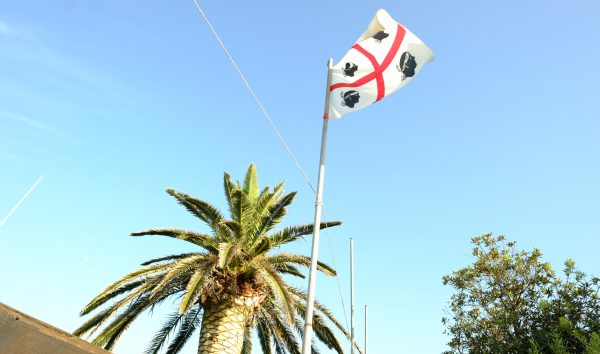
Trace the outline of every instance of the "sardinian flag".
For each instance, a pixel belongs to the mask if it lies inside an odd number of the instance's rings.
[[[340,62],[333,67],[330,90],[330,108],[329,117],[335,119],[341,118],[345,114],[356,111],[380,100],[384,97],[399,89],[412,79],[426,63],[433,61],[433,52],[420,40],[403,26],[394,21],[385,10],[379,9],[367,29]]]

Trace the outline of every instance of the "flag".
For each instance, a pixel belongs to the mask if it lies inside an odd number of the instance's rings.
[[[367,29],[342,59],[332,69],[331,84],[329,88],[330,100],[329,118],[337,119],[348,113],[356,111],[380,100],[384,97],[401,88],[413,78],[426,63],[433,61],[433,52],[422,41],[400,24],[393,20],[385,10],[379,9]]]

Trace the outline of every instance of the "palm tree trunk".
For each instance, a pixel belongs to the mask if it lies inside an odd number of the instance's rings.
[[[233,301],[228,301],[216,304],[212,304],[204,309],[199,345],[197,354],[240,354],[242,350],[245,330],[251,316],[258,301],[258,297],[249,297],[239,296]]]

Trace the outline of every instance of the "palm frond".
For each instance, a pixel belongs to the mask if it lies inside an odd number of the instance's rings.
[[[299,238],[306,235],[312,234],[314,229],[314,224],[304,224],[306,225],[287,227],[267,237],[272,241],[273,248],[277,247],[284,244],[295,241]],[[335,221],[331,222],[322,222],[320,225],[320,229],[323,229],[335,226],[341,225],[341,222]]]
[[[291,326],[292,322],[288,322],[286,314],[281,311],[273,302],[269,301],[264,308],[269,317],[271,326],[271,332],[275,341],[276,348],[279,347],[287,353],[300,354],[299,347],[299,340],[293,331]]]
[[[225,269],[235,254],[237,250],[237,246],[232,243],[220,243],[218,246],[219,251],[218,254],[217,267]]]
[[[112,298],[123,293],[130,283],[136,284],[138,286],[148,283],[148,278],[152,278],[158,276],[163,273],[166,272],[173,263],[169,263],[167,264],[161,264],[145,267],[130,273],[113,283],[106,288],[83,308],[79,315],[84,315],[88,313]],[[143,281],[138,282],[141,278]]]
[[[145,283],[145,280],[139,280],[124,285],[117,288],[113,290],[108,292],[104,292],[99,296],[97,297],[91,302],[81,311],[80,315],[84,315],[89,313],[109,300],[117,297],[132,290]]]
[[[133,236],[137,236],[156,235],[165,236],[186,241],[201,247],[212,253],[216,253],[216,241],[212,236],[178,229],[149,229],[149,230],[138,232],[134,232],[129,235]]]
[[[87,322],[82,327],[87,327],[86,331],[81,333],[87,333],[92,334],[99,329],[102,325],[113,317],[117,315],[120,311],[126,307],[130,307],[130,305],[140,298],[146,296],[147,292],[151,290],[152,286],[158,282],[160,278],[156,277],[150,281],[146,282],[135,290],[122,299],[115,302],[105,311],[102,312],[103,316],[97,318],[95,317],[91,320]],[[94,327],[90,326],[91,322],[95,323]]]
[[[249,243],[254,243],[252,242],[261,236],[260,231],[260,227],[266,216],[267,217],[269,212],[269,208],[281,197],[281,189],[272,191],[271,193],[267,186],[260,194],[256,201],[254,205],[254,210],[252,222],[251,224],[247,225],[248,234],[251,238]],[[283,186],[283,181],[282,183],[277,186]]]
[[[228,206],[232,220],[239,220],[239,216],[235,213],[236,211],[235,206],[237,203],[235,199],[234,191],[236,188],[235,184],[233,183],[229,174],[226,171],[224,174],[224,187],[225,195]]]
[[[259,316],[258,321],[256,328],[259,341],[263,354],[272,354],[271,337],[272,339],[270,324],[268,320],[268,316]]]
[[[248,326],[246,326],[244,333],[243,345],[241,354],[252,354],[252,333],[253,335],[252,327]]]
[[[342,332],[346,338],[350,339],[350,335],[343,325],[339,322],[327,308],[315,300],[314,303],[314,308],[320,313],[326,317],[330,322],[334,324],[336,328]],[[296,301],[295,305],[297,313],[303,318],[305,317],[306,309],[305,305],[307,301],[308,297],[306,292],[288,285],[288,291],[295,296],[297,297],[302,301]],[[356,347],[361,354],[360,348]]]
[[[199,306],[194,308],[187,312],[177,333],[175,337],[167,349],[166,354],[175,354],[179,353],[184,346],[194,333],[200,324],[200,317],[201,309]]]
[[[295,325],[294,323],[294,327],[296,330],[296,332],[302,335],[303,335],[303,329],[304,331],[303,324],[303,323],[299,321],[296,321]],[[317,347],[315,341],[313,340],[311,344],[311,354],[319,354],[320,352]]]
[[[151,298],[162,292],[165,287],[170,287],[174,282],[173,280],[176,278],[189,278],[188,274],[195,271],[198,264],[202,261],[206,261],[207,256],[202,254],[193,255],[192,256],[177,260],[166,274],[162,278],[156,285],[150,294]]]
[[[145,295],[138,298],[131,304],[127,310],[122,312],[115,317],[106,327],[93,341],[94,344],[108,350],[112,349],[112,348],[120,336],[136,317],[142,313],[145,307],[149,305],[147,301],[149,295]]]
[[[86,321],[79,327],[73,331],[73,335],[78,336],[82,336],[86,334],[101,325],[110,315],[111,310],[112,309],[108,308],[95,315],[91,318]]]
[[[254,233],[253,238],[255,241],[259,239],[261,235],[265,234],[270,231],[273,227],[281,221],[287,212],[286,207],[292,203],[295,197],[296,192],[292,192],[277,200],[277,202],[268,208],[268,212],[263,215],[261,215],[261,219],[258,227]]]
[[[176,327],[184,316],[183,314],[179,314],[178,312],[175,312],[169,315],[168,315],[166,320],[163,324],[161,328],[156,332],[149,344],[144,353],[147,354],[157,354],[165,343],[166,343],[170,334],[175,331]]]
[[[273,194],[277,195],[277,199],[279,199],[279,198],[283,192],[283,187],[285,183],[285,181],[283,181],[279,183],[273,188]]]
[[[206,268],[197,270],[192,276],[187,284],[185,292],[181,302],[179,306],[179,313],[184,313],[188,311],[193,305],[197,303],[197,299],[199,296],[203,287],[203,284],[205,280],[205,276],[210,270],[207,266]]]
[[[198,199],[192,197],[184,193],[179,192],[173,189],[167,189],[167,193],[172,196],[191,213],[196,216],[202,220],[210,227],[214,230],[223,217],[217,208],[208,203]]]
[[[243,232],[243,228],[240,222],[236,221],[228,220],[223,220],[219,225],[222,235],[227,236],[219,241],[226,242],[234,242],[241,237],[240,236]]]
[[[262,189],[258,195],[258,198],[256,198],[256,202],[255,204],[256,208],[256,212],[260,214],[265,208],[267,206],[271,204],[268,202],[274,198],[276,194],[271,192],[271,188],[268,187],[270,186],[266,186],[266,187]]]
[[[263,238],[252,248],[251,253],[252,257],[258,257],[269,252],[272,248],[271,241],[267,238]]]
[[[110,350],[116,343],[122,334],[137,317],[148,309],[159,304],[167,298],[171,296],[179,290],[176,287],[166,289],[158,296],[150,301],[150,296],[146,293],[131,299],[128,308],[114,316],[112,321],[103,329],[93,341],[94,344],[103,348]],[[113,313],[123,306],[119,305],[115,305],[110,309],[114,309]]]
[[[233,209],[231,213],[232,220],[236,221],[242,224],[242,222],[244,207],[247,201],[247,199],[241,189],[237,187],[231,191],[232,197],[232,205]]]
[[[263,264],[265,265],[257,270],[269,288],[269,292],[273,295],[285,316],[287,322],[292,324],[294,317],[293,299],[287,290],[288,286],[275,269],[270,264]]]
[[[338,353],[343,354],[343,350],[333,331],[329,328],[321,316],[317,313],[313,313],[313,332],[317,338],[326,345],[329,349],[333,349]],[[296,320],[295,326],[297,333],[303,334],[304,327],[302,323]],[[297,309],[299,310],[300,308],[305,309],[305,302],[297,302],[296,305]],[[314,340],[311,346],[313,352],[318,352],[318,348],[315,346],[315,342]],[[299,312],[299,317],[304,318],[305,311],[297,311]],[[358,351],[362,354],[362,352]]]
[[[243,187],[244,192],[248,197],[251,203],[254,204],[258,196],[258,179],[255,164],[250,164],[245,177]]]
[[[265,260],[271,264],[295,264],[307,267],[310,267],[311,262],[311,258],[303,255],[288,253],[280,253],[272,256],[268,256]],[[331,276],[335,276],[337,271],[326,264],[319,261],[317,263],[317,269],[322,272],[326,275]]]
[[[246,230],[247,230],[245,243],[253,244],[256,239],[261,236],[260,231],[260,227],[266,217],[268,217],[269,210],[272,205],[278,201],[281,196],[284,182],[279,183],[273,191],[272,193],[268,187],[263,189],[256,199],[252,199],[252,208],[248,209],[249,216],[245,219],[246,223]]]
[[[323,319],[319,314],[313,314],[313,324],[314,332],[317,338],[326,345],[329,349],[333,349],[338,353],[343,353],[343,350],[339,342],[332,331],[327,325]]]
[[[246,230],[246,226],[252,224],[255,218],[255,214],[254,203],[246,193],[242,189],[238,189],[237,192],[239,192],[238,206],[240,218],[239,221],[242,227],[242,232],[238,235],[239,237],[238,241],[244,242],[247,235],[246,232],[249,230]]]
[[[199,253],[185,253],[181,254],[173,255],[168,256],[151,259],[140,264],[143,266],[146,266],[151,264],[158,263],[166,261],[175,261],[192,255],[196,255]]]
[[[305,275],[297,268],[289,264],[283,263],[281,264],[273,264],[274,269],[278,272],[284,274],[289,274],[300,278],[305,279]]]

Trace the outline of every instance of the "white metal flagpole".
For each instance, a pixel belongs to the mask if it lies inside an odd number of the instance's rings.
[[[313,309],[315,294],[318,254],[319,239],[322,207],[322,197],[327,137],[327,133],[329,118],[329,106],[330,98],[329,90],[331,83],[331,73],[333,60],[330,58],[327,63],[328,68],[326,92],[321,147],[317,191],[315,205],[315,211],[313,237],[309,278],[308,295],[306,308],[303,338],[302,354],[310,354],[312,347],[312,337],[313,327],[312,323],[313,317]]]
[[[365,324],[364,343],[364,353],[362,354],[367,354],[367,350],[368,328],[368,308],[366,304],[365,307],[365,314],[364,312],[365,320]]]
[[[350,269],[351,277],[350,275],[351,295],[351,345],[350,354],[354,354],[355,329],[355,319],[354,312],[355,308],[354,289],[354,261],[353,253],[354,248],[353,245],[353,238],[350,238]]]

